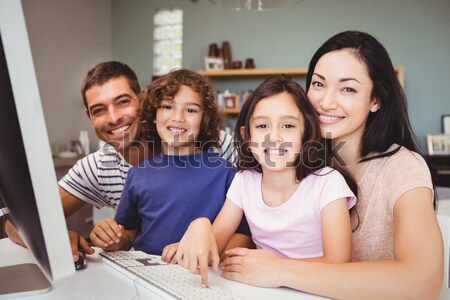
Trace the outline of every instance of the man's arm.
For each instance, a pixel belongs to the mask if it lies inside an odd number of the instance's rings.
[[[83,206],[87,203],[78,198],[64,190],[61,186],[58,185],[59,192],[65,217],[67,218],[83,207]]]
[[[81,200],[70,194],[63,189],[59,185],[59,192],[61,199],[65,216],[67,218],[81,208],[85,203],[85,202]],[[17,231],[8,219],[5,223],[5,231],[11,241],[24,247],[27,247],[23,241]],[[73,239],[80,239],[74,236]],[[78,251],[77,254],[78,258]],[[72,243],[72,237],[71,240]]]
[[[12,224],[9,220],[6,220],[5,225],[5,231],[8,236],[12,242],[13,241],[15,243],[24,247],[26,247],[25,243],[23,241],[16,230]]]
[[[87,203],[83,201],[69,193],[59,186],[58,187],[64,213],[66,218],[73,214]],[[72,254],[75,262],[79,257],[78,249],[82,249],[85,253],[89,254],[93,254],[94,250],[90,246],[88,242],[75,231],[68,231]],[[10,239],[15,243],[20,245],[26,247],[26,246],[13,226],[9,221],[6,221],[5,226],[5,231]]]

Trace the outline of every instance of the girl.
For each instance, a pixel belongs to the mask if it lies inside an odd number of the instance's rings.
[[[219,257],[239,223],[244,213],[248,221],[253,239],[257,247],[266,249],[280,256],[298,258],[312,261],[345,262],[351,259],[351,224],[348,210],[355,204],[356,198],[340,173],[328,167],[322,168],[327,160],[326,152],[320,139],[320,131],[316,116],[301,87],[287,76],[282,75],[269,78],[260,85],[244,104],[236,125],[235,136],[239,151],[237,164],[240,172],[236,174],[227,196],[225,203],[213,225],[205,218],[194,221],[189,227],[179,245],[175,258],[177,262],[195,273],[200,269],[203,285],[207,284],[208,253],[210,254],[214,270],[218,269]]]
[[[405,95],[397,78],[387,51],[375,38],[363,32],[347,31],[333,36],[318,49],[311,60],[307,77],[308,96],[319,117],[323,137],[331,135],[330,141],[334,147],[341,144],[338,155],[346,162],[346,168],[357,180],[360,193],[356,207],[360,218],[360,226],[353,232],[352,263],[337,264],[317,263],[283,259],[265,251],[238,248],[228,251],[228,256],[223,263],[223,277],[262,286],[285,286],[337,299],[436,299],[439,294],[443,276],[443,243],[433,207],[433,188],[429,171],[425,162],[417,151],[408,117]]]
[[[181,69],[169,73],[153,82],[149,88],[140,115],[141,122],[144,122],[143,131],[147,138],[155,143],[159,155],[140,163],[129,171],[115,219],[105,219],[97,224],[91,234],[92,243],[106,250],[127,250],[131,248],[153,254],[161,254],[163,247],[179,241],[191,221],[202,216],[214,220],[223,204],[226,192],[235,174],[235,170],[231,163],[219,157],[211,148],[219,146],[219,127],[221,121],[211,85],[200,75],[192,71]],[[245,227],[242,232],[248,233]]]

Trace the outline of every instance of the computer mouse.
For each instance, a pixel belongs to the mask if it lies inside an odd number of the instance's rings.
[[[79,255],[79,259],[75,262],[75,266],[76,270],[81,270],[86,268],[87,267],[86,254],[81,250],[78,251]]]

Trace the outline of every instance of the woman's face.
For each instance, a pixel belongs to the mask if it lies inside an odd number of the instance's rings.
[[[370,78],[365,64],[359,60],[351,50],[345,49],[346,50],[332,51],[322,56],[317,63],[314,71],[308,93],[309,99],[318,114],[321,127],[322,136],[340,141],[345,141],[361,139],[369,113],[379,110],[379,103],[375,99],[371,99],[371,95],[373,84]]]

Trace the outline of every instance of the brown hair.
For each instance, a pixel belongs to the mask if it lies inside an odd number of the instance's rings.
[[[219,112],[212,84],[203,76],[193,71],[185,69],[178,69],[160,77],[150,84],[144,99],[143,98],[141,109],[139,115],[142,125],[142,132],[145,138],[152,140],[155,144],[156,148],[161,148],[161,139],[157,132],[156,127],[153,121],[156,119],[156,113],[163,100],[172,101],[174,97],[183,85],[188,87],[200,95],[204,109],[203,114],[200,131],[197,142],[197,146],[203,150],[203,151],[213,147],[220,148],[220,135],[219,131],[222,121],[222,117]]]
[[[320,127],[317,115],[314,109],[310,103],[305,92],[297,82],[293,81],[291,77],[285,75],[271,76],[255,89],[244,104],[238,118],[235,130],[235,143],[238,148],[237,165],[239,171],[246,170],[254,170],[261,173],[262,169],[260,164],[255,158],[249,148],[250,138],[250,120],[257,104],[262,99],[285,92],[291,95],[304,118],[304,132],[302,138],[302,149],[295,162],[296,174],[296,180],[300,180],[326,166],[331,166],[343,175],[347,183],[356,196],[358,191],[356,183],[350,174],[339,166],[332,166],[331,152],[321,135]],[[243,125],[244,129],[244,133],[242,137],[240,129]]]
[[[81,92],[83,99],[84,104],[86,109],[88,109],[87,104],[86,93],[91,87],[96,86],[100,86],[104,84],[110,80],[123,76],[126,78],[131,89],[137,95],[139,95],[141,89],[139,84],[138,79],[134,71],[127,65],[123,63],[116,61],[109,61],[97,64],[93,69],[89,70],[85,78],[82,83],[81,88]]]

